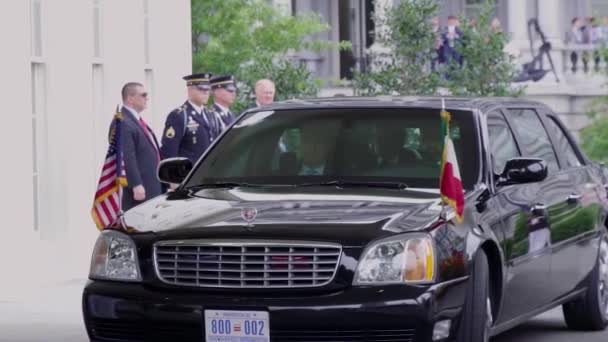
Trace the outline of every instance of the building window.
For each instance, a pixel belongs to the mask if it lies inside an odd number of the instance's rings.
[[[40,230],[41,217],[41,203],[43,203],[43,191],[41,178],[44,173],[44,168],[46,164],[45,159],[49,153],[42,147],[47,146],[47,139],[46,134],[47,130],[46,123],[46,70],[45,63],[31,62],[31,90],[32,98],[31,102],[32,122],[32,164],[33,186],[33,202],[34,228],[35,232]]]
[[[93,0],[93,56],[96,58],[102,58],[102,15],[101,0]]]
[[[93,112],[92,128],[94,133],[91,136],[93,140],[91,146],[95,146],[94,159],[97,162],[104,160],[105,152],[102,148],[97,148],[97,146],[107,147],[107,132],[108,116],[113,108],[104,108],[105,98],[105,88],[104,65],[100,63],[92,63],[92,114]]]
[[[272,0],[270,3],[281,15],[288,16],[292,15],[293,11],[292,4],[293,6],[292,0]]]
[[[149,64],[151,62],[150,53],[150,29],[149,0],[143,0],[144,24],[144,58],[145,64]]]
[[[155,99],[154,74],[153,70],[151,67],[147,67],[149,68],[144,69],[145,79],[145,88],[149,95],[149,110],[153,115],[155,108]]]
[[[478,18],[486,2],[485,0],[465,0],[464,11],[465,15],[469,18]],[[494,9],[493,16],[500,12],[499,8],[500,6],[500,1],[497,1]]]
[[[598,17],[608,16],[608,2],[605,0],[592,0],[592,15]]]
[[[40,57],[43,55],[42,18],[42,5],[41,0],[31,0],[31,5],[31,55],[36,57]]]

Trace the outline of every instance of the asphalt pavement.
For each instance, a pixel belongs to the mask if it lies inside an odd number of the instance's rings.
[[[88,341],[81,315],[81,299],[82,289],[85,283],[85,279],[73,279],[54,284],[47,284],[39,288],[18,288],[8,289],[14,296],[7,296],[7,292],[0,293],[0,342],[79,342]],[[493,338],[491,342],[569,342],[573,341],[586,342],[608,342],[608,330],[601,332],[576,332],[570,331],[566,328],[561,310],[558,308],[537,317],[522,325]]]

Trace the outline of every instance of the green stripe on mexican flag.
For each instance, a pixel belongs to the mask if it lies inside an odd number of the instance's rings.
[[[452,115],[443,108],[441,112],[442,126],[442,134],[444,140],[440,178],[440,195],[444,203],[452,207],[455,211],[458,222],[463,222],[464,202],[464,194],[462,184],[462,180],[456,155],[454,146],[450,134],[449,126]]]

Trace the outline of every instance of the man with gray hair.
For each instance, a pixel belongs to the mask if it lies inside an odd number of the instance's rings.
[[[153,132],[140,114],[147,108],[148,94],[141,83],[129,82],[124,85],[121,92],[123,104],[121,109],[122,117],[121,131],[120,133],[123,157],[128,185],[124,190],[122,197],[122,210],[125,211],[137,205],[162,193],[162,187],[156,175],[156,170],[160,161],[160,155],[158,142]],[[116,123],[114,119],[111,125],[110,132],[114,131]]]
[[[274,82],[268,79],[259,79],[255,84],[254,90],[256,99],[255,104],[250,107],[259,107],[268,105],[274,102],[275,90],[275,86]]]

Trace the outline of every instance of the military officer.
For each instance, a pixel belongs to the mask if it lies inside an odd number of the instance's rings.
[[[211,73],[199,73],[182,77],[187,83],[188,100],[185,103],[168,114],[163,132],[161,152],[163,158],[180,157],[184,157],[189,158],[194,164],[216,137],[220,124],[216,118],[215,114],[205,108],[209,98]]]
[[[214,110],[220,121],[222,131],[234,121],[236,117],[230,110],[230,106],[234,103],[237,89],[233,75],[219,75],[211,78],[210,82],[214,98]]]

